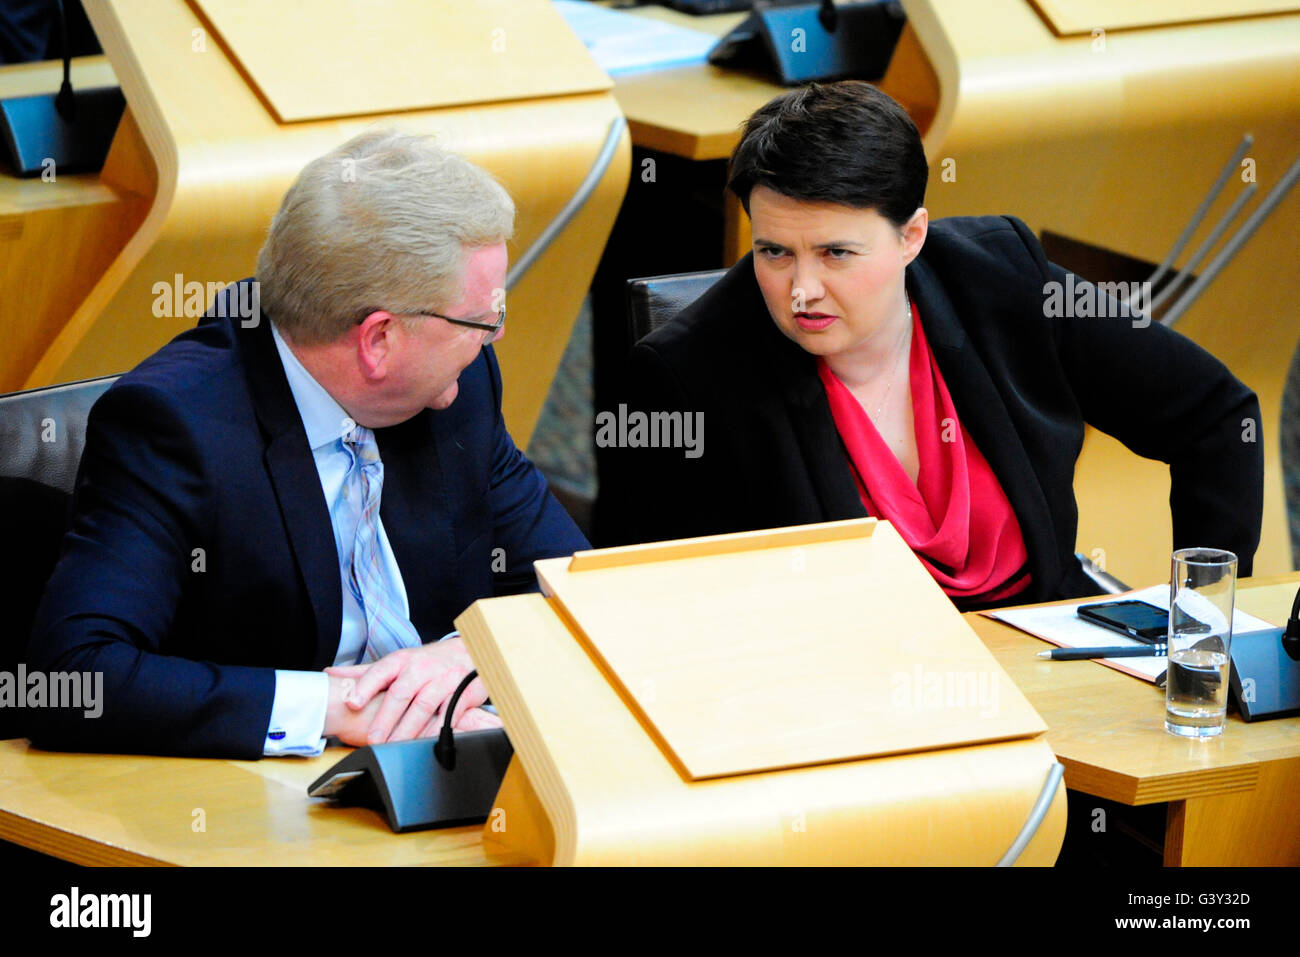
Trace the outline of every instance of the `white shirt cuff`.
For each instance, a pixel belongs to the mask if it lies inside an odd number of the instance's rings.
[[[273,707],[264,748],[264,756],[295,756],[314,757],[323,753],[325,746],[323,734],[329,699],[329,676],[322,672],[277,670]]]

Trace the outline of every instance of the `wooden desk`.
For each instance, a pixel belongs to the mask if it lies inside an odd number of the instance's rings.
[[[1221,738],[1199,741],[1180,739],[1163,731],[1165,691],[1094,662],[1050,662],[1035,657],[1047,643],[983,616],[966,616],[1009,675],[1049,725],[1048,741],[1066,769],[1065,782],[1073,790],[1131,805],[1169,802],[1165,844],[1165,865],[1300,865],[1300,817],[1292,808],[1300,790],[1300,717],[1247,724],[1233,712]],[[1276,624],[1285,623],[1300,574],[1241,581],[1236,607]]]
[[[127,178],[121,176],[120,161],[107,165],[103,173],[64,173],[55,169],[53,181],[40,177],[20,179],[0,169],[0,291],[0,328],[6,331],[6,348],[0,351],[0,391],[16,390],[52,344],[67,318],[124,247],[147,213],[148,197]],[[0,99],[57,92],[62,78],[62,62],[48,61],[0,67]],[[71,78],[75,89],[118,85],[106,55],[73,59]]]
[[[86,865],[328,866],[411,865],[482,865],[488,863],[477,826],[395,836],[377,812],[361,808],[340,808],[307,796],[307,786],[348,752],[332,748],[319,758],[251,761],[53,753],[33,749],[23,740],[0,741],[0,838],[67,860]]]
[[[695,161],[726,160],[739,142],[744,122],[748,116],[788,88],[759,75],[702,64],[663,70],[639,72],[615,78],[614,94],[627,119],[633,144]],[[905,26],[887,74],[876,85],[905,106],[924,134],[937,109],[938,87],[936,78],[910,24]],[[636,14],[723,36],[747,17],[747,13],[694,16],[661,7],[637,8]],[[749,251],[752,241],[748,220],[737,200],[728,193],[724,200],[724,234],[723,263],[729,266]]]
[[[316,760],[266,759],[256,762],[111,755],[70,755],[32,750],[24,740],[0,741],[0,838],[77,863],[107,865],[477,865],[515,862],[484,852],[478,826],[394,836],[375,810],[335,807],[306,795],[307,785],[347,752],[335,748]],[[1034,656],[1047,645],[1019,631],[975,614],[967,619],[1049,726],[1048,741],[1064,765],[1070,789],[1134,805],[1169,802],[1165,863],[1171,865],[1300,865],[1300,816],[1290,812],[1300,785],[1300,717],[1247,724],[1232,714],[1222,739],[1190,742],[1163,732],[1163,691],[1093,662],[1046,662]],[[1237,606],[1272,622],[1284,622],[1300,573],[1283,577],[1242,581]],[[203,811],[205,830],[196,832],[196,808]]]
[[[515,198],[517,209],[510,254],[516,262],[570,201],[620,114],[606,80],[584,55],[554,58],[555,72],[580,67],[595,76],[560,95],[520,98],[515,90],[498,98],[484,73],[480,103],[436,106],[439,91],[403,72],[356,71],[348,91],[408,86],[433,101],[418,108],[381,98],[366,111],[283,122],[247,72],[236,48],[205,15],[201,4],[176,1],[87,0],[87,12],[108,59],[95,57],[97,76],[116,76],[128,104],[101,175],[87,178],[88,196],[64,187],[64,176],[35,195],[60,198],[60,210],[37,216],[6,208],[6,191],[31,189],[30,184],[3,184],[0,193],[0,324],[16,346],[0,357],[0,392],[125,371],[197,322],[197,315],[157,316],[158,283],[226,283],[252,274],[269,221],[302,166],[376,123],[428,135],[490,171]],[[595,190],[529,272],[509,291],[513,330],[496,349],[507,384],[502,411],[517,444],[526,447],[628,182],[629,137],[623,136]],[[301,62],[336,63],[333,57],[304,55],[365,30],[429,37],[429,17],[410,27],[389,3],[370,9],[338,0],[304,15],[290,52],[267,72],[280,81]],[[541,0],[515,8],[511,57],[554,50],[551,30],[572,40],[560,18]],[[487,57],[493,34],[475,26],[490,10],[504,10],[503,0],[476,0],[473,11],[435,29],[441,43],[466,29],[463,51],[480,42]],[[8,68],[0,72],[0,93],[27,92],[19,86]],[[232,9],[235,24],[255,15],[246,4],[217,4]],[[58,89],[47,64],[32,84]],[[417,74],[431,60],[406,57]],[[247,55],[247,33],[235,30]]]
[[[754,111],[784,89],[765,79],[704,64],[659,70],[640,71],[615,78],[614,94],[627,119],[634,144],[692,160],[726,159],[739,140],[739,124]],[[749,15],[745,13],[693,16],[663,7],[645,6],[627,12],[722,37]]]
[[[743,121],[755,110],[788,89],[763,76],[702,64],[615,76],[614,94],[626,117],[635,144],[692,160],[726,160],[739,141]],[[906,107],[924,133],[932,119],[938,93],[937,83],[911,26],[905,27],[887,75],[877,84]],[[642,7],[633,13],[713,34],[722,37],[747,17],[747,13],[694,16],[662,7]]]

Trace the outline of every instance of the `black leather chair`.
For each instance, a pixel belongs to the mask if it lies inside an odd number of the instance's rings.
[[[633,279],[628,281],[628,316],[631,342],[636,342],[668,321],[700,296],[726,273],[725,269]],[[1099,592],[1117,594],[1129,590],[1129,586],[1106,572],[1081,553],[1076,553],[1076,557],[1086,575],[1098,586]],[[1297,364],[1297,391],[1300,391],[1300,364]]]
[[[725,274],[727,270],[712,270],[700,272],[684,273],[628,280],[627,286],[630,335],[629,340],[633,344],[665,323],[697,299]]]
[[[607,351],[604,360],[598,348],[594,355],[596,412],[616,409],[620,403],[629,401],[626,377],[628,354],[634,344],[666,322],[698,298],[727,271],[711,270],[625,280],[627,335],[606,335],[606,340],[617,338],[620,345],[617,361]],[[627,472],[629,459],[597,446],[596,457],[599,489],[593,512],[592,542],[597,548],[633,543],[631,519],[637,506],[625,493],[632,478]]]
[[[56,562],[67,521],[70,498],[85,440],[85,428],[90,407],[117,377],[107,377],[0,396],[0,650],[0,670],[14,675],[18,662],[24,659],[31,625],[43,589]],[[22,709],[0,708],[0,738],[21,736]]]

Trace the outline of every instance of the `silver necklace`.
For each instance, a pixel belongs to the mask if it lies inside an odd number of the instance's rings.
[[[879,419],[884,408],[891,394],[895,379],[897,378],[898,356],[896,355],[893,365],[888,385],[885,393],[871,418],[875,421]],[[910,299],[905,290],[905,321],[902,332],[895,346],[895,350],[901,355],[901,344],[906,337],[911,325],[911,314]]]

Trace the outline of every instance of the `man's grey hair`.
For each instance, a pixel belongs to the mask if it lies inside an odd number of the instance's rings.
[[[505,242],[513,232],[514,204],[507,192],[487,172],[425,138],[379,128],[367,131],[307,165],[284,197],[256,262],[262,306],[289,339],[311,345],[337,340],[371,311],[382,309],[400,315],[444,310],[461,297],[466,250]]]

